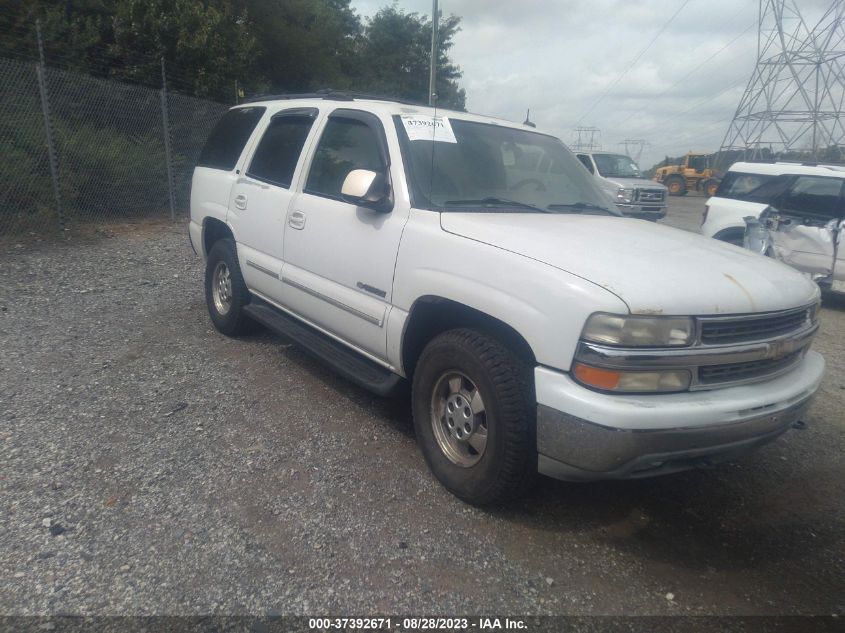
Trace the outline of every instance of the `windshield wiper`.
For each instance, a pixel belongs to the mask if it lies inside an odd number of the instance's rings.
[[[480,199],[468,199],[450,200],[443,203],[444,206],[469,206],[492,207],[514,207],[522,209],[528,209],[543,212],[547,212],[547,210],[537,206],[522,202],[496,197],[488,197]]]
[[[594,211],[600,211],[612,215],[618,215],[614,211],[608,208],[585,202],[574,202],[576,203],[556,204],[548,205],[547,209],[554,211],[569,211],[579,213]]]

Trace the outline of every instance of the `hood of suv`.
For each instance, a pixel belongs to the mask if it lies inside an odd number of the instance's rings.
[[[664,185],[651,180],[640,178],[623,178],[613,176],[615,177],[605,177],[605,180],[620,188],[653,188],[660,189],[664,188]]]
[[[770,311],[806,305],[818,297],[818,287],[799,273],[773,260],[734,246],[677,229],[635,219],[571,214],[511,213],[449,213],[441,213],[441,225],[445,231],[531,258],[593,282],[620,297],[634,314],[668,314],[683,315],[728,314]]]

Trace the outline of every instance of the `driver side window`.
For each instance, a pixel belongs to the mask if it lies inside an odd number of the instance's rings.
[[[313,158],[305,188],[306,193],[337,199],[341,199],[341,188],[346,177],[352,170],[363,169],[383,173],[387,170],[382,156],[379,141],[374,130],[364,122],[356,119],[337,117],[331,117],[326,125]]]

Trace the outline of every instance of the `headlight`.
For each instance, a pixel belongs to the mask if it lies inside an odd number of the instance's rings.
[[[617,192],[616,198],[618,203],[631,203],[634,198],[634,189],[620,188]]]
[[[575,362],[574,375],[577,380],[585,385],[599,390],[631,393],[678,392],[687,390],[691,381],[691,373],[687,370],[651,371],[623,371],[594,367]]]
[[[688,345],[693,341],[694,327],[692,319],[687,317],[629,316],[596,313],[589,318],[582,333],[582,339],[592,342],[611,346],[630,347],[675,347]]]

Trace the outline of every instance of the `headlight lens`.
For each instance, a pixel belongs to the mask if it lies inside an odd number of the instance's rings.
[[[691,380],[691,373],[687,370],[651,371],[623,371],[593,367],[575,362],[574,369],[575,378],[584,385],[600,390],[631,393],[678,392],[688,390]]]
[[[686,317],[626,316],[598,313],[589,318],[582,334],[582,339],[592,342],[611,346],[632,347],[676,347],[689,345],[693,339],[694,330],[693,319]]]
[[[617,192],[616,198],[618,203],[630,203],[633,201],[634,191],[633,189],[624,188],[620,188]]]

